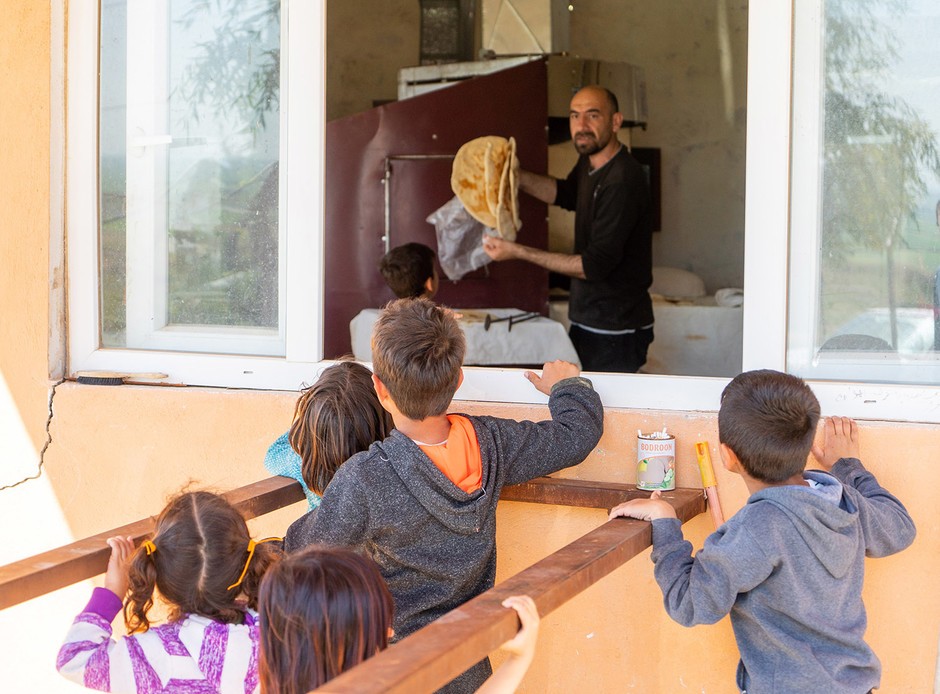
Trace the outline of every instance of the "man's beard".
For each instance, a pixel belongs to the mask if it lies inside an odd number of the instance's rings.
[[[590,133],[578,133],[574,139],[574,145],[578,153],[582,155],[592,155],[600,151],[606,146],[607,142],[602,143]],[[583,135],[586,139],[578,140],[578,135]]]

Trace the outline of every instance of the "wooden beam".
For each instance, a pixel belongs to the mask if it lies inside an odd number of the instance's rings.
[[[445,684],[512,638],[519,628],[516,613],[501,606],[502,600],[511,595],[527,594],[534,599],[540,615],[546,615],[651,545],[651,527],[650,523],[626,519],[616,519],[607,522],[565,547],[454,610],[317,690],[330,693],[375,692],[407,693],[417,691],[432,691]],[[535,481],[504,490],[501,499],[532,500],[536,497],[558,497],[580,502],[593,495],[596,500],[603,499],[602,508],[607,508],[610,498],[604,488],[611,485],[567,480]],[[682,489],[664,493],[662,497],[672,503],[683,522],[705,511],[702,490]],[[631,485],[615,485],[616,503],[633,495],[647,497],[649,492],[639,492]]]
[[[503,488],[500,501],[516,501],[568,506],[609,509],[624,501],[636,498],[649,498],[651,492],[637,489],[635,485],[628,484],[545,477],[540,477],[525,483]],[[682,498],[689,492],[703,496],[703,490],[685,489],[663,492],[663,498],[673,502]]]
[[[0,567],[0,610],[103,573],[111,553],[105,539],[116,535],[131,536],[136,544],[152,533],[154,521],[151,517],[100,533],[50,551]],[[295,480],[284,477],[273,477],[228,492],[223,495],[249,519],[268,513],[304,499],[303,490]]]
[[[110,551],[106,543],[106,538],[118,535],[131,536],[137,544],[153,531],[153,518],[147,518],[91,536],[62,547],[0,567],[0,610],[103,573],[106,569]],[[586,507],[609,508],[626,499],[647,496],[648,492],[640,492],[632,485],[543,477],[520,485],[503,488],[501,500]],[[284,477],[272,477],[223,494],[248,518],[257,517],[302,500],[304,496],[300,485],[292,479]],[[671,500],[669,491],[663,497]]]

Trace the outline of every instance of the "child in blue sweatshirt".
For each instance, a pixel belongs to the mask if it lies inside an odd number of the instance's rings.
[[[821,408],[809,387],[796,376],[765,370],[743,373],[731,381],[722,394],[719,419],[720,455],[725,468],[742,476],[751,495],[744,507],[707,539],[695,557],[671,506],[657,496],[617,505],[609,514],[652,521],[654,575],[663,592],[666,610],[674,620],[686,626],[715,623],[729,613],[741,656],[736,683],[745,694],[792,693],[861,694],[879,686],[881,669],[878,658],[864,640],[866,613],[861,597],[865,557],[883,557],[907,548],[916,536],[913,522],[904,507],[860,463],[857,426],[852,419],[831,416],[824,424],[821,446],[813,445]],[[824,470],[803,470],[810,451]]]

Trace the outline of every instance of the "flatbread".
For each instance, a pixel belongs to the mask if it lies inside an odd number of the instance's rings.
[[[509,138],[511,153],[509,171],[509,184],[511,196],[511,205],[514,227],[517,232],[522,226],[519,214],[518,192],[519,190],[519,172],[520,166],[518,158],[516,154],[516,143],[513,137]]]
[[[510,189],[510,177],[511,163],[507,163],[502,169],[498,191],[498,198],[496,208],[494,212],[497,220],[497,231],[501,237],[514,242],[516,235],[516,230],[512,208],[512,197]]]
[[[515,154],[515,140],[495,136],[485,136],[469,141],[462,146],[455,157],[452,172],[451,184],[453,190],[469,214],[486,226],[497,231],[503,237],[513,241],[520,226],[518,215],[518,177],[513,171],[518,172],[518,160]]]

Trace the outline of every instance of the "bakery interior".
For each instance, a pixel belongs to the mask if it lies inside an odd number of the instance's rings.
[[[653,243],[655,338],[644,373],[729,377],[740,371],[743,291],[747,3],[742,1],[646,3],[642,2],[477,0],[368,3],[361,0],[331,0],[327,5],[325,357],[334,357],[353,350],[346,327],[362,309],[375,309],[393,297],[375,268],[386,248],[415,240],[435,248],[435,228],[424,219],[448,201],[451,158],[462,143],[483,135],[514,136],[522,168],[564,177],[577,157],[567,133],[567,101],[581,83],[610,81],[631,126],[621,129],[620,138],[650,170],[656,220]],[[493,317],[536,312],[565,325],[567,312],[563,283],[532,265],[511,261],[477,269],[455,281],[442,274],[437,300],[477,319],[493,308]],[[523,224],[518,241],[560,252],[571,252],[574,214],[519,195]],[[515,326],[511,335],[506,322],[491,325],[483,339],[524,343],[530,322]],[[525,356],[492,356],[498,365],[527,364]],[[534,93],[523,92],[537,82]]]

